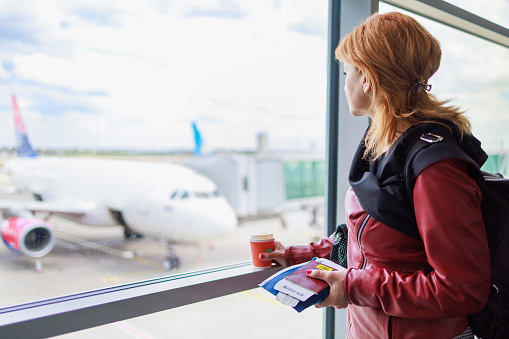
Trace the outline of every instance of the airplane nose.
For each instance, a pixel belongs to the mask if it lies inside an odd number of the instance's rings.
[[[232,231],[238,226],[238,219],[236,214],[226,200],[224,200],[219,203],[215,214],[218,218],[218,223],[221,224],[220,226],[225,232]]]
[[[211,237],[224,235],[234,230],[238,225],[238,221],[237,216],[231,207],[225,199],[219,199],[213,204],[212,208],[203,209],[201,215],[201,220],[202,236],[207,237]]]

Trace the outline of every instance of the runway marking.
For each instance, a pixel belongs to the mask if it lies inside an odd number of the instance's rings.
[[[146,277],[154,273],[160,272],[167,273],[169,273],[162,270],[162,266],[158,264],[158,269],[152,269],[143,271],[139,271],[122,274],[107,276],[101,277],[101,281],[105,283],[117,282],[123,279],[130,277]]]
[[[121,330],[125,333],[129,335],[134,338],[151,339],[158,339],[142,330],[131,325],[124,321],[119,321],[121,322],[117,322],[113,323],[113,325]]]
[[[286,306],[284,305],[275,299],[275,297],[271,297],[263,295],[259,295],[261,294],[255,292],[252,290],[245,290],[247,291],[240,292],[240,293],[252,298],[256,299],[273,304],[284,307]]]

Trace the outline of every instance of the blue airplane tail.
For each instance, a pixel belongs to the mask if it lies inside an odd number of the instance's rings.
[[[195,147],[193,153],[195,155],[201,155],[202,153],[203,140],[202,139],[201,134],[198,129],[196,124],[193,120],[192,125],[193,130],[194,134],[195,142]]]
[[[37,154],[32,147],[29,141],[24,123],[22,119],[15,95],[12,95],[12,101],[14,117],[16,138],[17,153],[19,157],[33,157],[37,156]]]

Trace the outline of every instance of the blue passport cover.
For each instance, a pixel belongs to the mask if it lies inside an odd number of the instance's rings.
[[[280,292],[274,289],[274,286],[281,280],[301,267],[309,263],[310,262],[306,262],[298,265],[291,266],[275,274],[259,284],[259,286],[266,290],[275,296]],[[324,290],[317,294],[315,294],[310,297],[305,301],[299,301],[296,306],[292,307],[299,313],[305,309],[323,300],[329,295],[330,287],[324,288]]]

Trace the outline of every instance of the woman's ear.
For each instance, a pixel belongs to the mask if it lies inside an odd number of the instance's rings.
[[[363,89],[363,93],[369,93],[369,90],[370,92],[372,86],[371,83],[371,82],[367,76],[363,74],[363,83],[362,85]]]

